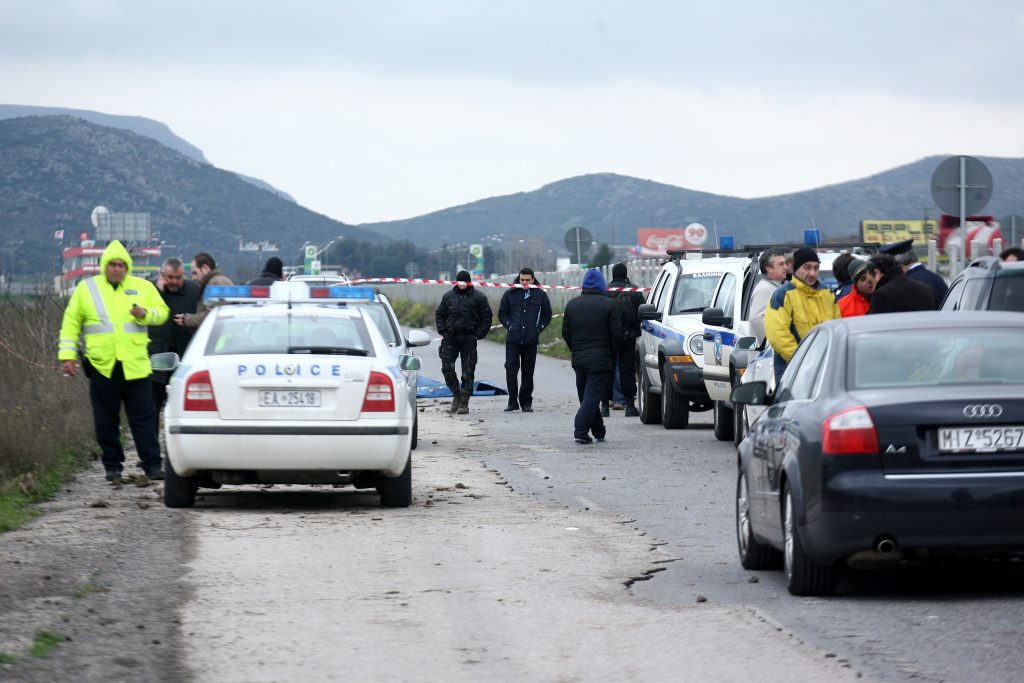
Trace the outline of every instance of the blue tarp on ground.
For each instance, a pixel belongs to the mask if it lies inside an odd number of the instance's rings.
[[[417,398],[434,398],[451,397],[452,393],[445,383],[422,375],[418,375]],[[473,396],[485,396],[508,395],[507,388],[487,380],[475,380]]]

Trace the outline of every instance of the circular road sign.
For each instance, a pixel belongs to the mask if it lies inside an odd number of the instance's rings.
[[[931,182],[931,194],[937,205],[945,214],[959,216],[961,211],[961,188],[965,193],[965,215],[976,215],[988,204],[993,191],[992,175],[983,162],[971,156],[954,156],[946,159],[935,169]],[[961,158],[963,162],[963,173],[961,173]]]
[[[564,242],[566,247],[572,255],[584,255],[588,253],[592,245],[593,238],[589,230],[581,226],[576,226],[567,231]]]
[[[686,226],[684,233],[686,239],[689,244],[696,246],[703,246],[707,240],[708,234],[707,228],[703,225],[695,222]]]

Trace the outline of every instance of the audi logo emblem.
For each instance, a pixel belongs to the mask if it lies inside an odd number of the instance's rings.
[[[993,418],[1001,416],[1003,412],[1002,406],[996,404],[979,404],[975,405],[968,405],[963,409],[962,414],[967,418]]]

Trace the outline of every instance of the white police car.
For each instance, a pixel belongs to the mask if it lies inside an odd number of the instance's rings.
[[[415,378],[421,359],[409,354],[396,354],[374,321],[373,305],[377,300],[372,287],[310,287],[301,283],[280,282],[270,286],[209,286],[203,297],[214,306],[190,344],[170,382],[164,416],[167,451],[164,497],[167,507],[190,507],[199,487],[263,483],[350,484],[358,488],[377,488],[384,506],[403,507],[411,503],[411,449],[416,417]]]

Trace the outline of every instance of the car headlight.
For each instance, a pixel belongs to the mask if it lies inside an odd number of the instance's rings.
[[[689,347],[692,355],[697,356],[703,356],[703,338],[701,334],[697,334],[690,338],[689,343]]]

